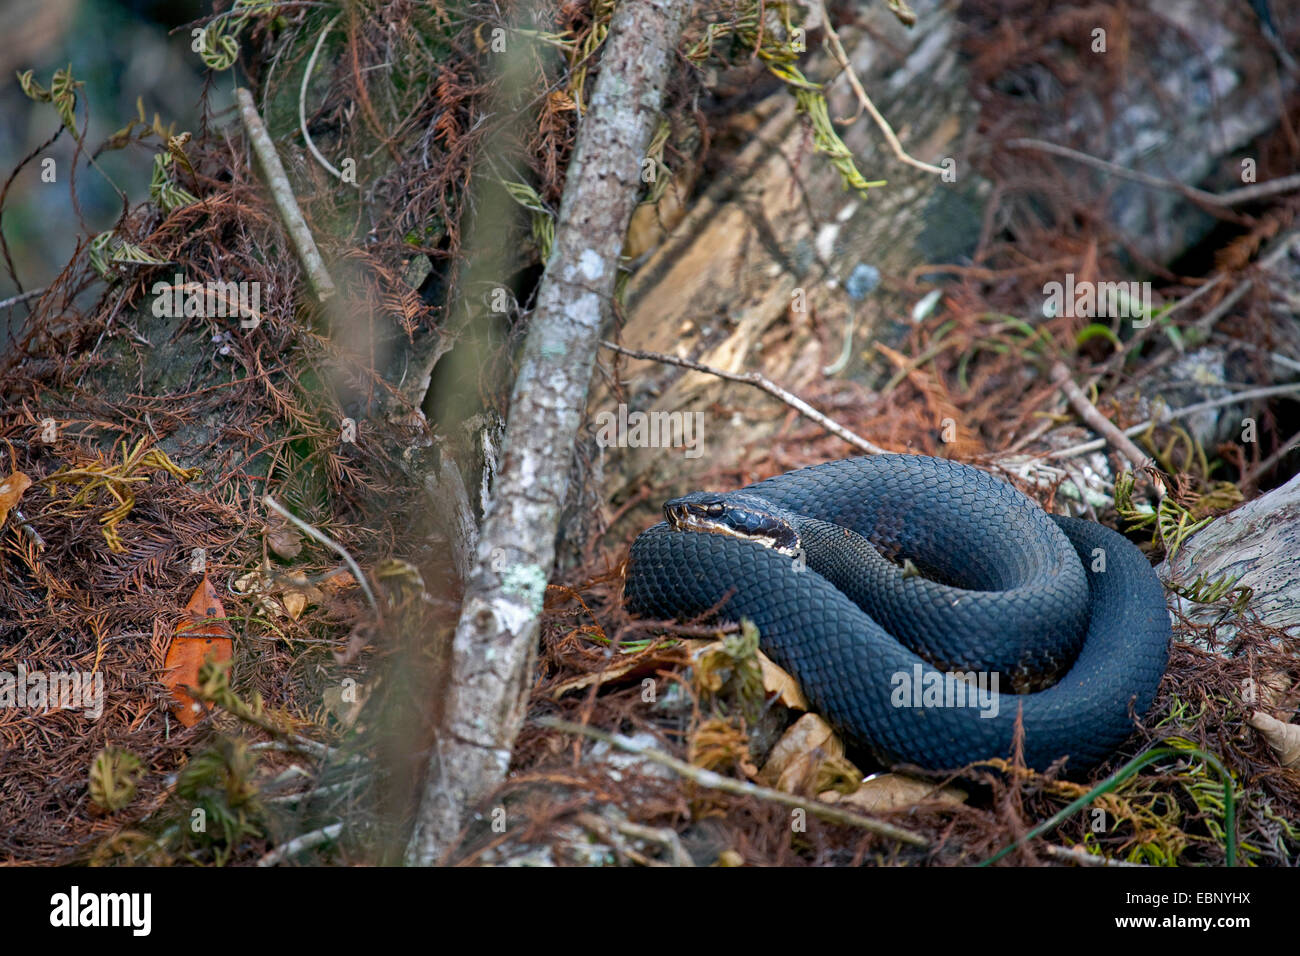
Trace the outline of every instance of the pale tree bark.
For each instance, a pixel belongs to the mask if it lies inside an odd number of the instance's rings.
[[[619,257],[640,184],[641,164],[657,120],[688,0],[624,0],[614,12],[590,107],[579,128],[575,154],[568,171],[552,251],[539,291],[511,401],[501,470],[488,507],[454,639],[448,705],[428,764],[424,791],[406,856],[409,863],[430,866],[448,850],[465,823],[467,811],[503,781],[525,709],[526,695],[535,660],[539,616],[555,553],[556,532],[569,481],[569,470],[602,328],[615,285]]]

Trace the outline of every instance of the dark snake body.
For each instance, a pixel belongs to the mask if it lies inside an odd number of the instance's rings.
[[[1162,586],[1142,553],[1122,535],[1095,523],[1048,514],[1009,485],[975,468],[923,456],[886,455],[832,462],[783,474],[742,490],[800,518],[804,552],[795,559],[750,540],[654,525],[634,541],[627,571],[625,596],[632,612],[656,618],[691,618],[719,606],[723,620],[752,619],[765,652],[795,677],[811,704],[857,746],[866,747],[882,759],[942,771],[1010,753],[1017,712],[1023,707],[1024,761],[1038,770],[1065,756],[1070,772],[1089,768],[1107,759],[1134,730],[1133,716],[1145,716],[1166,667],[1170,629]],[[906,690],[915,677],[954,670],[996,673],[1001,691],[979,707],[923,698]],[[907,573],[880,553],[914,562],[922,576]]]

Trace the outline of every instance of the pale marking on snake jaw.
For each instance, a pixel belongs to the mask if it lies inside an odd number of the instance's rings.
[[[768,549],[789,557],[796,557],[802,549],[797,541],[795,547],[785,547],[778,545],[775,537],[756,533],[752,534],[742,534],[724,524],[706,521],[691,513],[687,513],[678,517],[679,526],[678,530],[682,530],[726,536],[757,543]]]

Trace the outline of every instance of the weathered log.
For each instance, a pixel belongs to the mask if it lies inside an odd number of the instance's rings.
[[[1161,563],[1156,572],[1168,583],[1187,587],[1199,580],[1208,583],[1232,581],[1234,590],[1248,586],[1252,592],[1245,614],[1270,627],[1292,632],[1300,625],[1300,475],[1284,485],[1246,503],[1190,536],[1180,547],[1172,560]],[[1218,623],[1218,639],[1230,639],[1240,620],[1225,609],[1223,601],[1202,605],[1171,594],[1179,612],[1198,624]]]

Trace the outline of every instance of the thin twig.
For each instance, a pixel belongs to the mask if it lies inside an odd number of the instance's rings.
[[[265,505],[290,522],[301,531],[340,555],[348,565],[350,570],[360,585],[376,615],[382,616],[377,600],[368,583],[367,579],[356,562],[345,548],[323,533],[292,514],[267,494],[262,500]]]
[[[258,158],[278,211],[305,271],[309,282],[318,300],[323,301],[336,294],[336,289],[299,207],[275,147],[248,90],[241,87],[236,90],[241,116],[255,154]]]
[[[1123,430],[1122,434],[1130,437],[1141,433],[1154,426],[1187,417],[1199,412],[1255,399],[1291,393],[1300,391],[1300,383],[1292,383],[1284,385],[1263,387],[1250,389],[1217,399],[1209,400],[1184,407],[1161,418],[1153,415],[1149,420]],[[1108,439],[1102,438],[1083,443],[1062,450],[1049,452],[1040,457],[1046,459],[1057,459],[1071,457],[1104,448],[1108,443]]]
[[[1245,279],[1234,288],[1214,307],[1194,323],[1191,327],[1203,332],[1207,332],[1234,307],[1237,302],[1253,287],[1253,280]]]
[[[1192,327],[1203,333],[1208,334],[1214,326],[1253,286],[1255,280],[1248,278],[1243,281],[1213,309],[1194,323]],[[1260,270],[1266,270],[1271,268],[1287,255],[1300,239],[1300,231],[1296,231],[1260,258],[1257,264]]]
[[[888,122],[875,106],[865,90],[851,65],[844,48],[832,24],[824,3],[821,10],[823,25],[826,32],[826,43],[832,56],[842,68],[862,110],[868,113],[881,131],[895,156],[899,161],[923,171],[942,176],[946,170],[913,158],[907,153]],[[852,117],[842,122],[851,122],[857,117]]]
[[[1172,303],[1162,314],[1159,321],[1148,321],[1142,326],[1125,342],[1123,348],[1118,350],[1105,362],[1105,367],[1117,381],[1129,355],[1148,337],[1158,330],[1167,328],[1170,317],[1205,295],[1227,278],[1227,273],[1218,273],[1188,294]]]
[[[802,810],[833,823],[854,826],[917,847],[928,848],[930,842],[923,836],[875,819],[848,812],[815,799],[811,800],[724,776],[677,759],[654,749],[644,747],[625,737],[608,733],[591,727],[546,717],[537,719],[537,724],[567,733],[587,736],[664,766],[702,786],[739,796],[747,796]]]
[[[1176,181],[1140,172],[1068,147],[1033,138],[1023,138],[1007,141],[1007,148],[1036,150],[1067,158],[1126,179],[1155,188],[1177,191],[1192,199],[1212,206],[1227,207],[1256,201],[1261,198],[1300,189],[1300,173],[1216,194],[1180,183]]]
[[[1261,33],[1272,49],[1278,59],[1280,65],[1284,71],[1292,76],[1300,75],[1300,68],[1274,29],[1269,25],[1261,21]]]
[[[298,792],[269,797],[263,796],[262,802],[270,804],[303,804],[313,799],[328,796],[335,793],[354,790],[365,782],[360,779],[355,778],[337,783],[321,786],[317,786],[307,790]]]
[[[1261,476],[1268,473],[1284,457],[1300,445],[1300,432],[1297,432],[1270,455],[1261,461],[1241,478],[1238,486],[1245,487],[1253,487]]]
[[[1186,295],[1176,301],[1162,313],[1161,318],[1166,321],[1174,314],[1194,302],[1214,288],[1227,277],[1227,273],[1218,273]],[[1150,329],[1155,329],[1156,325],[1149,325],[1139,331],[1143,333]],[[1126,344],[1130,346],[1140,338],[1136,335]]]
[[[1130,440],[1118,427],[1101,413],[1088,399],[1074,381],[1067,366],[1060,361],[1052,367],[1051,376],[1080,417],[1095,431],[1100,433],[1114,447],[1128,459],[1135,472],[1140,472],[1150,458]]]
[[[0,309],[8,308],[41,295],[46,291],[46,287],[30,290],[0,301]]]
[[[319,35],[305,68],[300,88],[298,107],[300,130],[309,152],[324,168],[342,182],[347,182],[342,173],[331,164],[319,151],[311,137],[306,124],[305,105],[308,85],[319,53],[326,38],[343,13],[339,13],[326,24]],[[349,184],[359,189],[359,185],[355,181]]]
[[[1213,289],[1228,277],[1228,272],[1219,272],[1193,291],[1175,302],[1159,316],[1159,322],[1149,321],[1132,336],[1106,363],[1106,367],[1117,376],[1127,357],[1137,345],[1158,329],[1166,328],[1172,316]],[[1210,334],[1214,325],[1228,312],[1253,285],[1253,280],[1248,278],[1243,280],[1217,305],[1192,324],[1192,328],[1204,334]],[[1285,238],[1259,259],[1257,266],[1262,269],[1269,269],[1289,253],[1290,249],[1300,237],[1300,229]]]
[[[642,360],[663,362],[718,377],[727,380],[752,385],[773,396],[851,445],[868,454],[890,454],[887,450],[876,445],[840,425],[799,398],[757,372],[735,373],[719,369],[690,360],[662,353],[627,348],[604,340],[603,346],[617,352]]]

